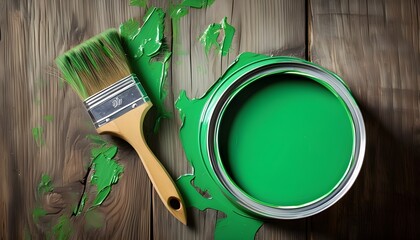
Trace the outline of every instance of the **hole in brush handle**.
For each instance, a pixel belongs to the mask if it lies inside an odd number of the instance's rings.
[[[179,210],[181,207],[181,203],[180,199],[179,199],[175,197],[170,197],[168,200],[168,204],[171,208],[175,210]]]

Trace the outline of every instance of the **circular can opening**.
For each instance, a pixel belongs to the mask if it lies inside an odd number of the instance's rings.
[[[218,147],[222,166],[231,181],[248,196],[261,203],[267,205],[287,207],[304,205],[319,200],[334,190],[348,170],[351,162],[354,142],[352,118],[344,102],[325,86],[307,77],[289,74],[273,74],[262,77],[243,88],[234,96],[226,106],[222,114],[218,134]]]
[[[348,89],[338,76],[311,63],[300,60],[289,59],[285,61],[279,58],[277,63],[270,62],[265,65],[261,62],[249,65],[249,71],[230,76],[216,92],[207,109],[208,125],[202,125],[206,132],[208,155],[211,168],[222,189],[232,201],[257,216],[281,219],[295,219],[313,215],[326,209],[340,199],[350,188],[356,179],[362,165],[366,142],[365,128],[360,110]]]

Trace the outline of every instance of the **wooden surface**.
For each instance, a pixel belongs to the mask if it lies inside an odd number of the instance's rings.
[[[200,97],[226,69],[239,53],[246,51],[277,55],[291,55],[308,59],[338,73],[350,86],[363,112],[367,130],[367,149],[364,165],[357,181],[345,197],[329,209],[313,217],[290,221],[277,221],[265,224],[257,234],[256,239],[362,239],[394,238],[407,239],[420,237],[419,219],[420,207],[420,81],[419,3],[415,1],[325,1],[319,0],[251,1],[217,0],[209,9],[191,9],[189,14],[181,19],[179,40],[171,40],[171,20],[167,17],[165,33],[168,42],[180,44],[173,54],[168,82],[169,92],[166,106],[174,113],[174,117],[163,122],[160,134],[147,133],[151,147],[174,178],[190,171],[178,137],[179,120],[173,104],[181,89],[185,89],[190,97]],[[106,1],[0,0],[0,125],[0,239],[21,239],[30,236],[34,239],[43,239],[51,224],[62,214],[67,214],[73,203],[83,191],[82,180],[85,176],[91,146],[84,136],[95,131],[81,102],[69,87],[60,82],[52,59],[71,47],[110,27],[118,27],[121,22],[133,17],[140,20],[145,13],[145,9],[129,6],[129,1]],[[117,139],[109,139],[119,147],[118,161],[125,166],[125,171],[119,183],[115,185],[109,197],[98,210],[105,222],[100,229],[81,230],[85,224],[83,216],[70,219],[76,227],[73,239],[212,239],[216,220],[221,214],[211,210],[203,211],[189,210],[189,227],[184,226],[171,217],[153,191],[144,170],[131,147]],[[225,15],[236,29],[231,52],[225,57],[212,53],[206,56],[198,38],[209,24],[220,21]],[[55,188],[53,193],[43,197],[37,196],[36,189],[42,172],[51,175]],[[32,218],[32,211],[39,202],[48,210],[48,215],[36,224]],[[32,127],[44,127],[45,144],[38,147],[31,135]],[[168,1],[149,1],[150,6],[168,7]],[[52,122],[45,121],[43,117],[48,114],[55,116]]]

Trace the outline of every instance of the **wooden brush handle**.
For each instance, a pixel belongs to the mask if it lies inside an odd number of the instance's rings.
[[[149,178],[162,201],[165,206],[174,217],[184,224],[186,224],[186,215],[184,203],[174,182],[163,166],[155,156],[146,143],[143,133],[143,122],[146,114],[152,105],[149,101],[130,111],[97,129],[98,133],[103,134],[110,134],[118,136],[126,141],[135,149],[141,160],[149,177]]]

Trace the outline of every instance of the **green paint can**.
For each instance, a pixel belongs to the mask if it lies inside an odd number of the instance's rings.
[[[228,199],[240,210],[251,215],[264,218],[291,219],[306,217],[321,212],[339,200],[349,189],[354,182],[361,168],[365,151],[366,137],[363,119],[360,111],[348,88],[337,75],[312,63],[297,58],[287,57],[273,57],[246,53],[241,55],[238,59],[203,97],[192,104],[179,107],[184,115],[184,125],[181,131],[181,138],[190,161],[195,165],[202,163],[210,177]]]

